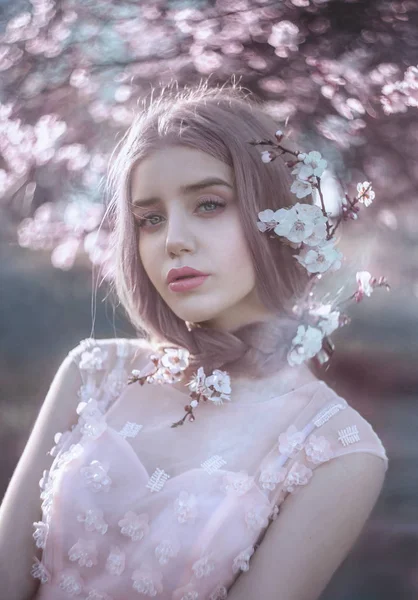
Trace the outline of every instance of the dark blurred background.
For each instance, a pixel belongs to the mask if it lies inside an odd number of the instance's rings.
[[[278,2],[238,0],[165,2],[79,1],[40,5],[33,2],[0,0],[0,15],[0,378],[1,440],[0,497],[4,494],[56,370],[67,353],[84,338],[133,337],[135,333],[109,293],[112,270],[108,223],[104,210],[104,182],[110,155],[152,86],[177,80],[179,85],[193,84],[210,75],[213,85],[236,78],[259,98],[280,127],[305,151],[319,150],[328,161],[326,205],[337,216],[344,189],[355,196],[357,182],[371,181],[376,194],[373,204],[362,211],[358,221],[341,225],[340,248],[347,260],[332,280],[332,290],[343,288],[342,298],[355,291],[355,272],[363,269],[388,278],[392,290],[376,289],[370,298],[346,308],[352,322],[331,335],[336,352],[320,376],[368,420],[382,440],[390,460],[383,492],[360,538],[320,600],[412,600],[418,597],[418,481],[416,432],[418,428],[418,189],[418,1],[290,0]]]

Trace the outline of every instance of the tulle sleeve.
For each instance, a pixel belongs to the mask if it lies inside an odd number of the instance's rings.
[[[271,488],[271,500],[276,510],[275,518],[266,531],[252,562],[251,569],[237,580],[230,591],[229,600],[243,600],[250,597],[261,597],[265,600],[294,600],[317,600],[336,570],[348,554],[361,532],[380,494],[388,464],[385,448],[370,424],[340,396],[322,382],[304,411],[278,437],[278,443],[273,455],[268,456],[259,482]]]
[[[67,430],[55,432],[49,452],[52,458],[50,468],[44,471],[39,483],[42,519],[33,523],[34,530],[33,535],[37,548],[42,548],[40,561],[35,555],[31,575],[44,583],[49,582],[54,568],[54,550],[50,540],[54,529],[53,508],[55,491],[61,474],[72,460],[81,454],[83,449],[82,438],[89,433],[89,415],[94,422],[98,415],[104,415],[125,389],[130,371],[135,367],[140,369],[149,364],[149,347],[145,341],[140,339],[126,339],[122,338],[97,340],[92,337],[83,340],[68,353],[68,359],[75,363],[79,370],[81,383],[78,390],[57,389],[57,410],[63,410],[62,401],[73,416]]]

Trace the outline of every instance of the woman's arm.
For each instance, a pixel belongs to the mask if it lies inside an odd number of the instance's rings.
[[[52,382],[23,453],[14,472],[0,508],[0,569],[1,597],[19,600],[27,600],[32,599],[40,583],[30,575],[34,555],[39,559],[41,551],[36,546],[32,535],[34,531],[33,523],[42,519],[39,481],[44,471],[49,469],[53,459],[48,453],[54,444],[54,435],[59,431],[64,432],[77,420],[76,407],[78,401],[77,392],[82,382],[79,369],[68,355],[60,366]]]
[[[252,558],[249,571],[242,573],[229,592],[227,600],[247,600],[251,598],[261,598],[265,600],[317,600],[337,569],[346,557],[359,536],[380,494],[385,476],[385,463],[380,457],[363,452],[344,455],[320,466],[309,484],[299,489],[297,494],[289,494],[282,504],[277,519],[271,523],[260,546]]]

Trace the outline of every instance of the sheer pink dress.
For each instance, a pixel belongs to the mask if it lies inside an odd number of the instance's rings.
[[[228,591],[242,571],[247,571],[270,523],[280,517],[280,507],[288,495],[297,493],[307,486],[321,464],[348,453],[359,452],[376,454],[388,465],[384,447],[369,423],[326,384],[313,378],[306,380],[306,368],[292,367],[263,380],[231,379],[231,400],[219,406],[203,401],[195,411],[196,420],[173,429],[169,426],[184,415],[184,407],[190,400],[187,386],[184,393],[171,384],[126,385],[132,369],[139,369],[145,376],[153,370],[149,347],[141,340],[100,340],[86,339],[70,353],[79,368],[82,382],[78,398],[74,398],[75,426],[56,438],[51,467],[41,481],[42,521],[34,523],[34,538],[43,555],[33,566],[32,575],[42,581],[36,598],[40,600],[127,600],[143,597],[155,597],[162,600],[219,600],[227,598]],[[288,390],[282,394],[284,376],[288,377]]]

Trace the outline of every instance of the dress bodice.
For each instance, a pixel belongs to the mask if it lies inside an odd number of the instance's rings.
[[[42,581],[36,599],[126,600],[147,596],[170,600],[223,600],[241,571],[246,571],[271,522],[280,517],[280,508],[287,496],[304,488],[323,463],[350,452],[371,452],[388,462],[384,447],[369,423],[342,398],[323,382],[316,379],[297,381],[284,393],[274,395],[274,378],[253,388],[247,384],[236,387],[235,400],[216,407],[206,402],[197,408],[195,421],[176,428],[169,426],[180,417],[190,397],[169,384],[126,385],[132,368],[149,370],[149,348],[139,340],[85,340],[70,353],[80,370],[83,382],[73,407],[79,419],[72,428],[56,438],[51,468],[41,480],[43,521],[35,523],[34,537],[42,551],[42,560],[36,560],[32,573]]]

